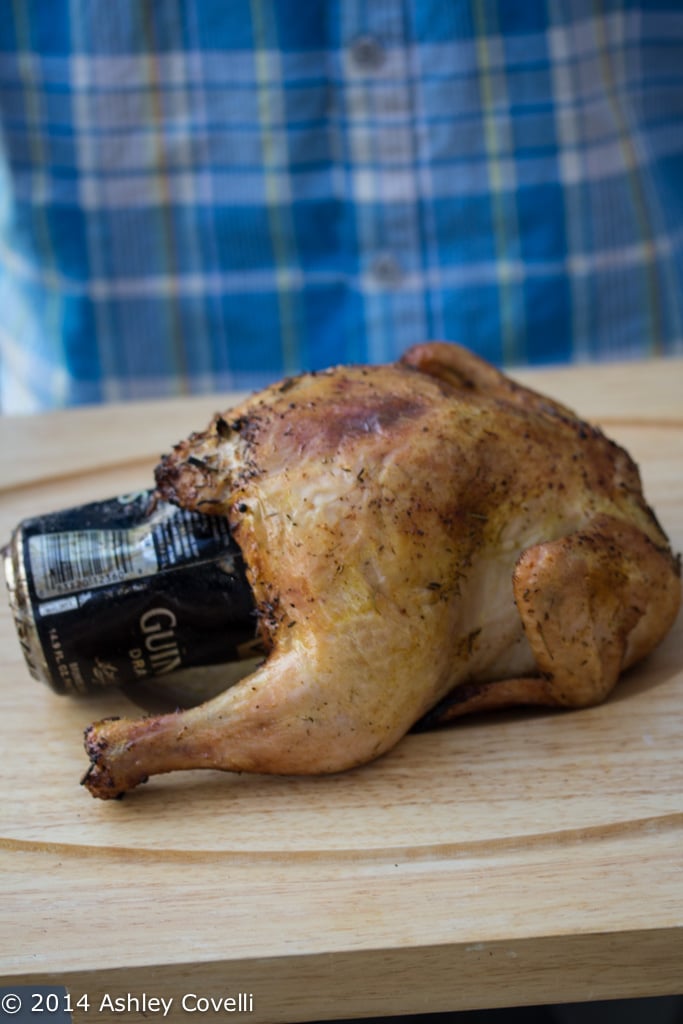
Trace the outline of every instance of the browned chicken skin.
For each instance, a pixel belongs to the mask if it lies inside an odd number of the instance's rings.
[[[417,721],[442,722],[463,713],[518,704],[581,707],[604,700],[624,668],[646,655],[672,626],[680,603],[680,571],[665,536],[643,496],[637,467],[623,450],[563,407],[514,383],[459,346],[435,342],[414,347],[395,365],[342,367],[289,379],[256,395],[177,446],[156,470],[159,495],[188,508],[227,516],[243,552],[269,654],[257,671],[199,708],[138,720],[103,720],[85,732],[91,766],[84,782],[94,796],[116,797],[156,773],[193,768],[290,774],[336,772],[370,761],[392,748]]]

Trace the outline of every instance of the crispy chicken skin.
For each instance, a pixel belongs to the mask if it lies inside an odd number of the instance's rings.
[[[561,405],[519,386],[458,345],[430,343],[411,348],[396,365],[339,367],[286,380],[254,396],[175,447],[156,470],[159,495],[185,507],[227,517],[244,556],[268,656],[254,673],[203,706],[157,717],[100,721],[85,731],[91,766],[83,782],[95,797],[117,797],[154,773],[193,768],[288,774],[336,772],[368,762],[392,748],[416,723],[436,724],[469,712],[521,704],[579,708],[604,700],[623,669],[647,654],[670,629],[680,604],[680,567],[643,495],[637,467],[623,450]]]

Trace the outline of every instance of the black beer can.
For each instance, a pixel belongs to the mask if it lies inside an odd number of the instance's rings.
[[[17,527],[4,554],[6,580],[20,643],[31,674],[61,693],[87,693],[106,687],[142,683],[191,667],[220,665],[252,658],[263,652],[257,636],[254,602],[239,549],[224,518],[191,512],[155,499],[152,491],[144,491],[25,520]]]

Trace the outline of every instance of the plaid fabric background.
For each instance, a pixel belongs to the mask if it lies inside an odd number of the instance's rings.
[[[391,360],[412,342],[433,338],[460,340],[500,366],[683,352],[683,11],[679,1],[537,0],[250,0],[6,0],[0,21],[0,396],[5,412],[144,396],[260,386],[284,373],[341,362]]]

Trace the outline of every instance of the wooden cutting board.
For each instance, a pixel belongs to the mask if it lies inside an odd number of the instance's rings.
[[[87,763],[82,748],[82,730],[92,719],[140,710],[118,691],[81,699],[59,697],[28,676],[6,602],[0,606],[2,776],[0,984],[61,982],[90,1003],[74,1020],[97,1020],[104,995],[173,997],[177,1010],[183,995],[252,996],[250,1012],[230,1013],[231,1019],[273,1022],[683,992],[683,619],[651,658],[628,673],[606,705],[578,713],[518,712],[468,720],[438,733],[409,736],[392,753],[371,766],[333,777],[297,780],[196,772],[158,778],[121,802],[95,802],[78,783]],[[111,407],[1,422],[0,540],[27,516],[147,487],[160,452],[232,400],[226,398],[138,404],[123,411]],[[524,373],[524,380],[594,418],[639,461],[648,497],[678,551],[683,545],[683,360],[640,366]],[[141,1002],[126,1016],[127,1021],[146,1020]]]

